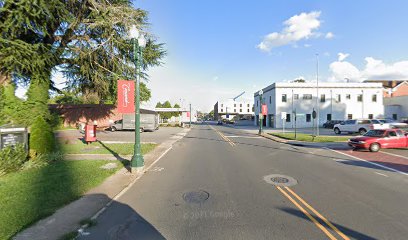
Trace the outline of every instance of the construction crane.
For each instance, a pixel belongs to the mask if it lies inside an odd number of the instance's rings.
[[[245,95],[245,91],[243,92],[237,96],[231,99],[233,99],[234,102],[237,98],[238,98],[242,96],[244,93]]]

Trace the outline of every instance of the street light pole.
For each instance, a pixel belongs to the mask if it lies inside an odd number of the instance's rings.
[[[133,44],[133,49],[135,69],[136,72],[135,89],[135,136],[134,153],[131,160],[131,165],[132,171],[137,173],[143,171],[144,165],[144,161],[143,156],[141,152],[140,127],[140,75],[143,57],[142,52],[146,44],[146,41],[143,35],[139,36],[139,32],[134,24],[130,31],[130,36],[132,40]]]
[[[262,134],[263,132],[262,126],[263,124],[263,116],[262,112],[263,96],[263,92],[262,88],[259,92],[259,96],[260,100],[259,99],[260,104],[259,113],[259,134]]]
[[[317,82],[317,96],[316,100],[317,116],[316,133],[317,136],[319,136],[319,124],[320,118],[319,114],[320,110],[319,101],[319,54],[316,54],[316,64]]]
[[[189,104],[190,112],[190,119],[189,126],[191,129],[191,120],[192,116],[191,107],[191,103]]]

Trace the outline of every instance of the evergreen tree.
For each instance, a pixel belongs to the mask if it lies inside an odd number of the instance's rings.
[[[136,75],[133,63],[132,43],[127,37],[127,32],[131,25],[135,25],[147,32],[147,13],[140,9],[133,9],[131,1],[125,0],[0,0],[0,75],[13,75],[13,82],[25,82],[29,84],[27,107],[31,114],[40,115],[47,119],[48,117],[46,102],[48,101],[48,90],[53,88],[53,82],[51,82],[51,73],[57,67],[62,70],[68,81],[68,86],[81,89],[81,91],[92,90],[102,99],[116,99],[116,79],[135,79]],[[152,35],[148,34],[147,46],[144,50],[143,68],[145,71],[148,67],[161,64],[160,60],[165,54],[162,44],[158,44]],[[147,100],[150,96],[150,92],[145,85],[141,85],[141,98]],[[147,78],[146,74],[141,73],[141,77]]]

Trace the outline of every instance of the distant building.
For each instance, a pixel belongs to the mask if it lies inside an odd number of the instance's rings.
[[[381,83],[383,87],[383,96],[386,97],[408,96],[408,80],[366,80],[363,82],[372,83]]]
[[[234,101],[233,99],[230,99],[226,101],[218,101],[214,106],[214,116],[215,120],[222,119],[226,118],[231,119],[235,117],[251,119],[253,117],[254,113],[254,106],[253,101],[239,100]]]
[[[381,83],[324,83],[319,83],[318,107],[316,104],[316,83],[274,83],[263,89],[263,103],[267,105],[268,112],[263,121],[263,125],[268,127],[281,128],[284,123],[287,128],[294,127],[295,121],[295,113],[297,114],[296,123],[296,127],[312,127],[315,123],[312,116],[313,110],[319,109],[319,127],[328,120],[339,120],[361,118],[377,118],[384,117],[383,94],[383,87]],[[255,117],[254,124],[259,126],[259,114],[261,106],[258,92],[254,93]],[[282,120],[282,114],[284,114],[284,120]]]

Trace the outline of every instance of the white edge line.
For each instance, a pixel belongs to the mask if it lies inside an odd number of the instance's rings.
[[[406,159],[408,159],[408,157],[403,156],[391,153],[382,151],[380,152],[382,153],[394,156]]]
[[[403,172],[390,167],[385,166],[380,164],[374,163],[373,162],[362,159],[348,154],[340,152],[336,150],[335,150],[325,147],[322,148],[327,149],[340,154],[365,162],[382,168],[385,169],[402,174],[408,176],[408,173]]]
[[[112,199],[101,209],[95,214],[91,217],[91,220],[96,220],[110,205],[128,191],[128,189],[132,187],[137,181],[138,180],[153,166],[169,151],[172,149],[172,146],[171,146],[163,152],[150,166],[143,170],[143,172],[126,187],[120,192]],[[88,224],[84,224],[86,225],[82,225],[77,231],[79,234],[83,233],[84,229],[88,228]]]

